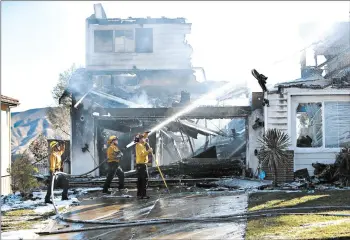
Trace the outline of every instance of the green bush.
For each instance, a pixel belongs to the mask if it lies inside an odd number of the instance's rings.
[[[37,180],[33,175],[37,173],[38,173],[38,169],[31,164],[30,155],[25,152],[24,152],[15,159],[15,160],[12,164],[10,173],[12,178],[12,189],[15,193],[15,191],[19,191],[22,195],[22,196],[26,195],[34,188],[38,187],[39,185]]]
[[[258,138],[260,145],[260,152],[261,164],[267,163],[268,167],[269,167],[273,174],[274,180],[274,186],[278,187],[277,186],[278,167],[285,164],[288,160],[288,155],[287,151],[290,144],[290,139],[288,135],[282,131],[274,128],[275,129],[268,129],[262,137]]]

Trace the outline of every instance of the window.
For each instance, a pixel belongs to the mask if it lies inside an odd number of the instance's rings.
[[[325,116],[325,148],[342,148],[350,145],[350,102],[341,101],[337,102],[324,102]]]
[[[317,148],[323,146],[322,113],[322,103],[300,103],[297,108],[296,117],[296,125],[297,147],[304,148]]]
[[[117,52],[134,52],[135,49],[134,34],[133,30],[116,30],[114,36],[115,37],[114,42],[114,47],[115,45],[114,51]]]
[[[113,86],[112,85],[112,79],[111,75],[93,75],[92,79],[93,81],[94,86],[98,88],[107,87]]]
[[[136,31],[136,52],[139,53],[152,53],[153,51],[153,29],[151,28],[137,28]]]
[[[94,33],[94,51],[97,52],[113,52],[113,31],[111,30],[95,30]]]

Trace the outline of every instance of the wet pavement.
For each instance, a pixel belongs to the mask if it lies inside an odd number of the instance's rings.
[[[106,198],[99,197],[92,199],[86,199],[82,201],[80,205],[70,208],[70,212],[63,215],[72,219],[91,220],[128,220],[185,217],[198,217],[219,216],[231,214],[244,213],[247,207],[247,194],[234,192],[195,192],[180,193],[170,194],[160,196],[155,193],[147,200],[139,200],[134,197],[128,198],[122,198],[118,197]],[[244,233],[246,224],[244,220],[240,222],[206,223],[183,223],[154,225],[98,230],[75,233],[42,236],[38,239],[116,239],[120,240],[129,239],[244,239]],[[60,229],[75,229],[86,227],[103,226],[99,224],[76,224],[60,222],[61,223],[55,223],[47,229],[52,231]],[[130,192],[127,194],[136,195]]]

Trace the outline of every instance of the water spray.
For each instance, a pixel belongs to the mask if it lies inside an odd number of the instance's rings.
[[[232,88],[235,84],[234,82],[230,82],[217,89],[206,94],[201,97],[185,108],[179,112],[168,118],[150,130],[149,136],[150,135],[159,130],[167,125],[185,114],[190,112],[202,104],[203,101],[209,98],[209,99],[213,99],[227,92],[227,90]],[[133,141],[126,146],[126,148],[129,148],[135,144]]]

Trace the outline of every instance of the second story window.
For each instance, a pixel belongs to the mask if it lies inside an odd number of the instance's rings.
[[[94,52],[99,53],[134,53],[132,52],[141,53],[153,53],[153,28],[136,28],[138,29],[126,30],[94,30]]]
[[[113,52],[113,31],[111,30],[95,30],[94,33],[94,52]]]
[[[114,51],[117,52],[133,52],[135,51],[134,32],[133,30],[118,30],[114,31],[114,42],[115,46]]]
[[[151,28],[137,28],[135,34],[136,41],[136,45],[135,48],[137,53],[152,53],[153,51],[153,29]]]

